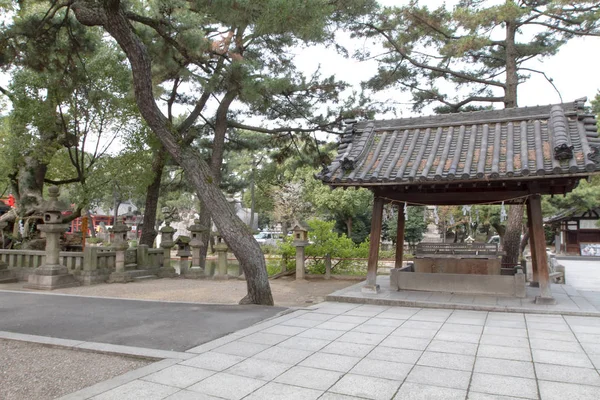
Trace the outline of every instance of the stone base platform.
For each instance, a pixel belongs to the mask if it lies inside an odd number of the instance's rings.
[[[399,290],[410,290],[459,293],[470,295],[480,294],[487,295],[487,294],[522,298],[526,298],[525,281],[525,275],[520,273],[513,276],[491,275],[483,275],[452,273],[405,272],[400,269],[392,269],[390,276],[391,288]]]
[[[560,284],[550,284],[551,290],[557,304],[536,304],[535,300],[540,294],[540,288],[526,287],[526,298],[521,298],[492,295],[472,295],[443,292],[404,290],[395,290],[390,287],[390,277],[378,275],[377,282],[380,286],[380,293],[363,293],[364,281],[332,293],[325,297],[325,301],[379,305],[390,305],[410,307],[509,312],[587,316],[600,316],[600,307],[590,296],[596,296],[598,292],[580,292],[568,285]]]
[[[70,274],[52,275],[39,275],[34,273],[29,275],[28,279],[28,283],[24,285],[24,288],[30,289],[43,290],[52,290],[56,289],[80,286],[80,282],[76,280],[74,276]]]

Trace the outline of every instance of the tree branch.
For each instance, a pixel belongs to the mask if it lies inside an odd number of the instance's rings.
[[[560,92],[554,83],[552,78],[548,77],[546,73],[542,71],[536,70],[534,69],[521,67],[520,70],[525,70],[543,75],[546,80],[550,83],[558,95],[560,99],[561,103],[564,102]]]
[[[56,185],[61,185],[66,184],[79,182],[81,181],[80,177],[75,177],[77,178],[73,178],[64,180],[53,180],[45,178],[43,182],[51,184]]]
[[[457,78],[497,87],[506,88],[506,85],[497,81],[481,79],[471,75],[459,72],[446,68],[438,67],[423,63],[420,62],[409,56],[407,52],[403,50],[389,34],[383,30],[371,24],[364,24],[368,27],[380,33],[397,52],[404,58],[410,62],[413,66],[440,73],[450,75]]]

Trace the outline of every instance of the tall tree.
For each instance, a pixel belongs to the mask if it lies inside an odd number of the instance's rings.
[[[600,4],[596,1],[507,0],[502,3],[484,0],[461,0],[452,10],[442,6],[432,10],[414,1],[408,6],[384,8],[380,13],[357,24],[357,32],[362,35],[381,39],[386,51],[379,58],[379,71],[366,85],[377,90],[393,87],[412,92],[416,110],[430,103],[438,105],[437,112],[456,112],[486,104],[501,103],[507,108],[517,107],[517,87],[533,74],[542,74],[551,85],[553,80],[542,71],[529,67],[527,61],[552,56],[570,39],[577,36],[600,36]],[[515,264],[518,260],[523,217],[523,205],[515,205],[510,207],[504,242],[506,255],[502,262]],[[370,52],[364,52],[361,57],[371,57]]]
[[[103,41],[100,30],[85,30],[76,20],[65,13],[49,19],[43,31],[37,26],[39,9],[28,3],[15,9],[8,26],[0,32],[0,44],[3,54],[0,63],[2,69],[11,73],[9,87],[0,87],[0,92],[10,101],[11,109],[6,119],[8,135],[1,149],[4,158],[9,160],[10,167],[1,171],[10,177],[13,193],[17,199],[15,212],[4,215],[3,219],[27,218],[37,213],[41,202],[44,183],[61,184],[80,183],[79,197],[72,199],[78,203],[77,211],[71,218],[75,218],[91,199],[88,178],[96,169],[97,161],[103,157],[113,138],[130,128],[133,124],[135,111],[129,93],[130,81],[123,55],[112,45]],[[55,156],[67,161],[53,178],[46,175]]]
[[[213,95],[219,95],[215,121],[213,154],[221,151],[221,139],[230,123],[227,118],[227,112],[234,99],[253,94],[256,101],[270,98],[268,89],[277,86],[278,80],[265,76],[290,65],[288,49],[299,41],[310,42],[326,40],[330,32],[328,24],[361,14],[372,1],[332,2],[313,1],[301,2],[284,2],[272,0],[250,1],[203,1],[192,3],[182,1],[157,3],[157,7],[138,7],[116,0],[108,0],[101,3],[89,0],[75,0],[70,6],[82,24],[88,26],[100,26],[113,37],[126,54],[132,69],[135,94],[138,107],[146,122],[169,154],[182,168],[217,227],[239,260],[247,278],[248,295],[241,301],[262,304],[273,304],[268,282],[264,258],[256,241],[228,205],[218,185],[214,157],[210,165],[203,160],[197,149],[189,146],[196,134],[191,128]],[[175,126],[163,113],[158,105],[153,82],[153,62],[146,43],[159,40],[165,47],[165,56],[188,68],[190,76],[202,76],[194,83],[202,95],[194,102],[193,109],[180,125]],[[61,4],[51,7],[50,14],[57,8],[65,6]],[[262,92],[249,90],[253,87],[261,88]],[[255,85],[243,85],[244,81]]]

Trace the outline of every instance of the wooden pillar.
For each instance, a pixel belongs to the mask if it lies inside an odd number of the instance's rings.
[[[533,240],[532,245],[535,249],[536,260],[540,291],[540,295],[535,300],[537,304],[555,304],[556,302],[552,295],[549,284],[549,275],[547,255],[546,251],[543,224],[541,204],[541,196],[537,194],[529,197],[528,207],[531,218],[531,232],[533,235]]]
[[[405,220],[404,209],[404,203],[399,203],[398,208],[397,228],[396,249],[395,268],[402,268],[403,264],[404,237]]]
[[[534,232],[532,226],[532,220],[530,200],[528,197],[526,206],[527,218],[527,223],[529,231],[530,250],[532,262],[532,279],[529,286],[539,287],[539,283],[537,263],[536,250],[534,243]]]
[[[376,282],[377,268],[381,235],[383,207],[384,201],[382,198],[376,196],[374,200],[371,224],[370,243],[368,262],[367,277],[366,283],[362,290],[369,293],[377,293],[379,290],[379,286]]]

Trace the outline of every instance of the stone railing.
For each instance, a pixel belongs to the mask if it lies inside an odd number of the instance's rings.
[[[69,273],[73,274],[82,284],[86,285],[105,282],[110,274],[115,271],[116,261],[116,252],[110,248],[87,245],[83,252],[59,252],[59,262],[68,268]],[[7,263],[9,269],[13,271],[19,280],[27,280],[29,274],[45,263],[45,252],[37,250],[14,250],[0,249],[0,259]],[[126,253],[126,268],[131,269],[158,269],[162,267],[164,253],[164,249],[150,249],[146,246],[141,245],[136,248],[128,249]]]
[[[155,266],[163,266],[164,258],[164,250],[162,249],[148,249],[148,265]]]
[[[84,259],[84,252],[59,252],[59,260],[60,264],[65,265],[68,269],[69,273],[75,273],[82,270]]]
[[[16,277],[20,280],[26,280],[29,273],[34,269],[42,265],[45,260],[45,252],[38,250],[16,250],[0,249],[0,259],[6,263],[10,269],[14,269]]]

